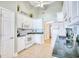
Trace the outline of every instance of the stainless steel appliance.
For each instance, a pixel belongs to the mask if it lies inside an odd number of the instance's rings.
[[[66,46],[70,48],[72,48],[74,44],[72,43],[74,43],[73,40],[74,42],[73,36],[74,38],[74,34],[72,28],[66,28]]]

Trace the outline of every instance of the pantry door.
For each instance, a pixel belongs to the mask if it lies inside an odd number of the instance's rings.
[[[6,9],[2,9],[2,34],[1,47],[1,57],[7,57],[5,58],[9,57],[13,57],[14,53],[14,25],[15,21],[14,23],[15,19],[15,15],[14,12],[11,11]]]

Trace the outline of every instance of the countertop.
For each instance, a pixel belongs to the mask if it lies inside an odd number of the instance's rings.
[[[28,32],[30,33],[26,33],[29,34],[43,34],[43,32]]]
[[[29,32],[27,33],[22,35],[20,34],[17,35],[17,37],[23,37],[27,35],[34,34],[43,34],[43,32]]]

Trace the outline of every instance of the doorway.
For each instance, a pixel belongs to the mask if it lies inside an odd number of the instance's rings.
[[[44,44],[46,44],[50,45],[51,43],[51,23],[47,22],[44,22]]]

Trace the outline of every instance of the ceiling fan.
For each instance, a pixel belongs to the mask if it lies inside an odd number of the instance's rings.
[[[39,7],[44,8],[44,6],[52,3],[53,2],[55,1],[30,1],[30,4],[35,7]]]

